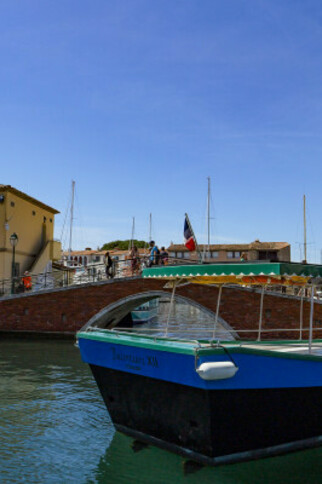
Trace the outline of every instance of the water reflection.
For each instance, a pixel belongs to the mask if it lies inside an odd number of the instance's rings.
[[[81,362],[78,350],[74,347],[72,342],[4,342],[0,343],[0,362],[1,366],[0,387],[0,482],[31,482],[29,483],[85,482],[85,475],[91,476],[99,457],[109,444],[114,434],[114,430],[89,369]],[[92,450],[88,453],[88,441]]]
[[[176,482],[237,484],[252,483],[318,483],[322,470],[322,448],[281,457],[236,465],[198,469],[186,465],[184,458],[151,446],[146,447],[133,446],[133,440],[115,431],[98,390],[87,365],[81,362],[78,349],[74,347],[73,342],[60,342],[0,341],[0,482],[5,484],[18,483],[46,484],[75,483],[101,484],[118,483],[171,483]]]
[[[189,463],[186,459],[153,446],[148,446],[139,451],[133,450],[133,439],[116,432],[110,447],[106,450],[105,455],[101,457],[95,473],[95,483],[104,484],[111,482],[125,483],[136,482],[143,484],[188,483],[205,484],[217,482],[221,484],[292,484],[317,483],[322,470],[322,450],[318,449],[290,454],[285,456],[214,468],[210,467],[199,467]]]

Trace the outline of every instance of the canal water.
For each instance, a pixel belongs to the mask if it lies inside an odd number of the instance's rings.
[[[142,447],[126,436],[116,433],[88,367],[81,362],[79,351],[72,341],[50,341],[0,340],[0,484],[23,483],[33,484],[44,483],[75,483],[79,484],[106,483],[217,483],[221,484],[316,483],[322,482],[322,448],[299,452],[280,457],[214,468],[195,466],[181,457],[151,446]]]

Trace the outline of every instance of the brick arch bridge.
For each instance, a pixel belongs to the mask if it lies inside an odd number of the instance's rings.
[[[139,306],[155,298],[167,297],[169,302],[171,298],[171,294],[167,291],[161,290],[149,290],[149,291],[133,294],[122,298],[104,308],[98,313],[92,317],[82,329],[85,330],[90,327],[108,328],[111,329],[117,327],[124,327],[128,328],[133,326],[132,318],[128,318],[129,314]],[[175,302],[189,304],[206,313],[210,318],[215,319],[215,312],[203,306],[194,300],[181,295],[175,295]],[[218,322],[220,326],[228,331],[233,335],[234,331],[219,315]]]
[[[4,334],[62,336],[72,336],[93,317],[107,306],[114,303],[123,298],[140,293],[152,291],[172,292],[164,287],[164,281],[145,279],[135,277],[87,284],[65,288],[12,296],[0,300],[0,334]],[[228,287],[223,289],[220,310],[220,315],[228,325],[236,330],[257,329],[258,325],[260,301],[260,293],[254,289]],[[300,299],[283,295],[266,294],[264,299],[263,320],[263,329],[290,328],[299,329],[300,309]],[[176,288],[176,293],[200,305],[214,313],[216,308],[218,289],[213,286],[204,286],[191,284]],[[314,321],[315,327],[322,327],[322,305],[316,301],[314,312]],[[304,327],[308,327],[309,322],[310,302],[306,300],[303,306],[303,315]],[[271,338],[273,334],[281,338],[292,337],[298,338],[298,331],[288,333],[283,332],[275,333],[268,333],[263,337]],[[315,330],[314,337],[322,337],[322,331]],[[304,331],[303,337],[308,338],[308,331]],[[251,336],[245,332],[239,336]]]

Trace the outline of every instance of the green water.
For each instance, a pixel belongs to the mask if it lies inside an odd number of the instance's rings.
[[[133,440],[113,431],[113,426],[88,368],[81,362],[78,350],[71,342],[38,342],[2,340],[0,344],[0,482],[5,484],[18,483],[118,483],[221,483],[225,484],[240,483],[322,483],[322,448],[300,452],[281,457],[215,468],[197,468],[188,464],[183,458],[151,446],[141,449],[134,445]]]

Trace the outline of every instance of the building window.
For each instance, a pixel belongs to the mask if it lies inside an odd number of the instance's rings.
[[[45,223],[47,219],[46,218],[44,215],[43,220],[44,224]]]
[[[33,209],[32,214],[34,217],[36,214],[36,213]]]
[[[240,251],[230,251],[228,252],[227,253],[227,258],[230,259],[235,259],[240,258]]]
[[[184,259],[190,259],[190,253],[189,252],[185,252],[183,253]]]
[[[50,223],[52,223],[52,218],[50,218]]]
[[[214,258],[218,258],[219,256],[219,252],[218,251],[215,251],[211,252],[211,257]]]
[[[176,255],[177,258],[183,258],[183,256],[182,252],[177,252]]]
[[[15,206],[15,202],[11,201],[10,203],[11,207],[14,207]]]
[[[176,253],[174,252],[170,252],[169,254],[171,258],[172,258],[176,257]]]
[[[278,261],[278,256],[277,251],[259,251],[258,254],[258,260],[271,260],[269,261],[274,262]]]

